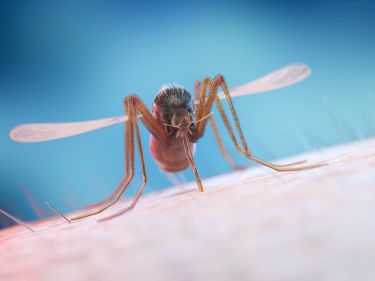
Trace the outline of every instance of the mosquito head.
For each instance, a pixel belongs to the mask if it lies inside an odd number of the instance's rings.
[[[178,109],[174,111],[174,112],[170,121],[170,123],[164,123],[164,125],[168,127],[170,133],[175,133],[177,137],[178,136],[187,135],[185,134],[191,135],[193,134],[197,127],[197,123],[207,118],[213,114],[211,112],[199,120],[195,120],[195,118],[194,114],[183,108]]]
[[[191,134],[195,127],[194,116],[194,115],[185,108],[178,108],[173,110],[172,116],[170,120],[170,122],[163,124],[168,127],[170,133],[176,133],[174,134],[179,135],[182,133],[187,134],[185,133],[189,133]]]

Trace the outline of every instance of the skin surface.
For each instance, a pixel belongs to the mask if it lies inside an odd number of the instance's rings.
[[[300,172],[274,173],[259,166],[211,178],[205,179],[206,193],[195,192],[196,182],[143,196],[132,212],[112,220],[98,223],[100,219],[116,213],[130,204],[130,197],[102,214],[69,224],[59,216],[49,220],[30,223],[35,233],[22,226],[11,227],[0,231],[0,280],[13,281],[85,281],[89,280],[102,281],[130,280],[135,281],[203,280],[306,281],[350,281],[354,280],[373,281],[375,274],[374,262],[375,258],[375,187],[375,138],[360,142],[324,149],[281,161],[283,163],[305,158],[314,161],[327,161],[330,165]]]

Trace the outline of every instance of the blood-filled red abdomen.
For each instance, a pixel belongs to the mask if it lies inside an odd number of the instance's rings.
[[[183,146],[182,139],[180,140],[176,139],[174,143],[168,146],[165,146],[161,143],[154,137],[151,134],[150,141],[150,150],[153,157],[162,170],[169,172],[177,172],[182,171],[189,167],[189,163]],[[195,143],[190,143],[191,150],[194,154],[195,148]]]

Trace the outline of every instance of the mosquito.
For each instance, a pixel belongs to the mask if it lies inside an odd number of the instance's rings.
[[[113,217],[133,209],[143,192],[147,181],[146,167],[138,122],[138,118],[151,134],[150,143],[150,151],[154,159],[161,169],[167,172],[179,172],[191,167],[196,179],[198,191],[203,192],[204,190],[201,178],[194,160],[195,148],[196,143],[204,134],[207,122],[210,123],[222,154],[234,169],[240,168],[231,158],[224,147],[219,131],[211,111],[215,103],[227,131],[237,151],[246,157],[260,164],[277,171],[298,171],[322,166],[322,164],[308,165],[300,165],[307,161],[301,161],[282,165],[270,163],[258,158],[250,152],[232,101],[233,97],[259,93],[282,88],[296,83],[308,77],[311,72],[308,66],[299,63],[289,65],[253,81],[233,89],[229,90],[223,75],[217,75],[212,79],[206,77],[195,82],[193,100],[190,93],[183,87],[176,85],[167,85],[162,87],[157,94],[152,106],[152,111],[148,110],[141,98],[133,94],[124,98],[124,115],[118,117],[71,123],[50,123],[28,124],[17,126],[9,133],[12,140],[19,142],[38,142],[54,140],[72,136],[120,123],[125,123],[125,170],[123,178],[109,197],[91,206],[87,213],[73,217],[72,221],[81,219],[101,213],[115,204],[123,194],[134,177],[135,146],[137,146],[140,158],[143,178],[142,183],[130,204]],[[235,129],[231,125],[220,99],[226,99],[230,109],[230,113],[234,121]]]

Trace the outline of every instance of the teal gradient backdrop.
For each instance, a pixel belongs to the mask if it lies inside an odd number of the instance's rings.
[[[173,1],[0,1],[0,157],[0,207],[24,219],[35,219],[35,215],[26,199],[29,192],[40,205],[47,201],[64,211],[97,201],[107,195],[121,179],[124,167],[123,126],[119,125],[72,138],[45,143],[25,144],[14,143],[7,137],[11,128],[21,123],[40,122],[63,122],[87,120],[122,115],[122,100],[128,93],[137,93],[150,106],[158,90],[164,83],[177,82],[192,92],[195,79],[222,73],[231,87],[236,86],[293,62],[305,62],[312,68],[312,76],[300,84],[270,93],[239,98],[234,101],[251,149],[259,156],[269,160],[340,143],[369,137],[375,135],[375,55],[374,17],[375,5],[370,1],[269,1],[188,1],[181,3]],[[230,167],[221,156],[210,128],[197,147],[196,160],[203,178],[230,171]],[[147,148],[149,133],[142,128],[149,178],[146,191],[158,190],[171,185],[151,158]],[[246,166],[253,164],[237,155],[229,139],[225,134],[225,144],[236,160]],[[138,173],[128,194],[133,194],[140,182],[142,174]],[[183,173],[187,180],[195,179],[190,170]],[[220,124],[220,130],[224,132],[224,126]]]

